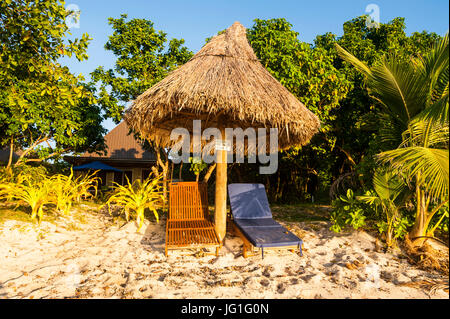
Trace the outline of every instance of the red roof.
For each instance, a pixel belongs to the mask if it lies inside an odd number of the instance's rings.
[[[147,151],[145,151],[141,145],[134,137],[132,133],[129,134],[129,129],[125,122],[121,122],[105,136],[105,143],[107,147],[107,155],[92,153],[85,152],[82,156],[83,157],[110,158],[113,159],[137,159],[154,160],[155,158],[154,153]]]

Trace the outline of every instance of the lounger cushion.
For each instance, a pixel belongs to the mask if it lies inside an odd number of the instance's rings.
[[[264,186],[263,184],[245,184],[239,183],[237,184],[229,184],[228,189],[232,214],[235,219],[247,219],[268,218],[272,218],[272,214],[269,205]]]
[[[302,241],[296,236],[281,225],[277,226],[270,226],[248,227],[241,227],[238,223],[237,226],[241,231],[255,247],[270,247],[293,246],[298,246]]]
[[[242,233],[254,246],[259,248],[266,247],[297,246],[301,244],[302,240],[288,230],[277,222],[272,219],[272,215],[265,191],[264,185],[260,184],[229,184],[228,188],[231,210],[233,217],[233,221]]]
[[[260,226],[269,227],[278,227],[281,225],[280,224],[271,218],[262,218],[260,219],[234,219],[233,221],[241,227],[262,227]]]

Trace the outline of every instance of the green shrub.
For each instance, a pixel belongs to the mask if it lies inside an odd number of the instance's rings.
[[[113,193],[104,206],[107,206],[111,215],[111,204],[123,207],[127,221],[129,220],[130,214],[134,214],[138,225],[138,231],[140,230],[143,224],[145,208],[152,211],[158,223],[159,221],[159,217],[157,211],[157,209],[162,207],[164,202],[164,197],[163,192],[161,189],[160,178],[156,178],[152,179],[149,175],[149,178],[143,181],[139,179],[132,183],[127,178],[127,185],[122,186],[122,185],[115,183],[116,187]]]
[[[341,232],[347,224],[355,229],[358,229],[366,225],[366,220],[367,216],[366,214],[369,210],[367,205],[363,202],[357,199],[354,194],[353,190],[348,189],[345,195],[340,196],[332,202],[333,209],[330,215],[331,222],[333,224],[330,229],[335,232]]]
[[[93,174],[81,176],[74,178],[72,170],[69,176],[58,174],[49,177],[45,168],[41,166],[37,167],[27,165],[23,165],[9,169],[3,168],[0,172],[0,200],[5,200],[8,202],[16,203],[17,205],[24,204],[31,208],[31,219],[37,219],[40,224],[46,205],[54,204],[60,213],[68,214],[74,202],[78,202],[83,197],[92,195],[87,191],[91,188],[96,189],[96,182],[97,178]]]

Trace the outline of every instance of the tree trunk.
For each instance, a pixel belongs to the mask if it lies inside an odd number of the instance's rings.
[[[14,165],[19,165],[25,158],[28,154],[30,152],[37,146],[40,144],[45,142],[49,140],[49,137],[47,136],[42,137],[42,135],[35,141],[33,141],[31,145],[23,151]],[[53,156],[55,153],[50,154]],[[39,159],[40,162],[43,159]]]
[[[217,150],[216,182],[215,189],[215,226],[217,234],[221,243],[222,243],[226,233],[226,208],[227,186],[227,150]],[[225,131],[222,127],[221,131],[222,133],[222,140],[225,140]]]
[[[169,169],[169,164],[167,152],[166,153],[164,149],[157,149],[156,152],[157,162],[159,166],[160,166],[162,170],[163,184],[163,195],[165,200],[167,200],[167,177]],[[160,152],[162,151],[164,153],[165,157],[165,162],[162,161]]]
[[[389,229],[388,230],[386,233],[386,243],[389,248],[391,247],[393,243],[392,236],[392,231],[393,230]]]
[[[10,147],[10,151],[8,163],[6,167],[7,168],[9,169],[11,167],[12,161],[14,150],[14,140],[12,136],[11,138]]]
[[[167,183],[168,167],[164,166],[163,169],[163,174],[162,172],[163,180],[163,195],[165,200],[167,200],[167,188],[168,190]]]
[[[208,183],[209,179],[217,165],[216,163],[212,164],[208,169],[208,170],[205,175],[203,181],[206,183]]]
[[[156,166],[152,166],[151,169],[157,179],[160,175],[160,174]]]
[[[278,170],[277,175],[277,181],[275,194],[274,198],[275,196],[275,201],[278,201],[280,197],[280,189],[281,185],[279,184],[281,184],[280,179],[281,179],[280,174],[280,170]]]
[[[426,198],[425,193],[420,187],[420,183],[417,181],[416,190],[416,204],[417,206],[415,222],[409,234],[409,236],[414,243],[418,245],[422,244],[424,240],[423,238],[418,238],[416,241],[414,238],[425,236],[427,231],[430,220],[427,215],[427,202]]]

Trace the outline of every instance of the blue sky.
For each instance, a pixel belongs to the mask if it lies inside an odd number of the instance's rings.
[[[449,4],[448,0],[408,1],[376,1],[343,0],[339,1],[309,0],[286,1],[244,0],[210,1],[198,0],[185,1],[175,0],[171,1],[139,0],[66,0],[66,5],[75,4],[81,12],[79,28],[71,28],[72,37],[80,37],[84,33],[88,33],[93,38],[88,49],[89,60],[78,63],[75,59],[63,59],[62,63],[69,66],[72,72],[82,74],[89,80],[89,75],[97,66],[102,65],[106,68],[110,68],[114,65],[115,57],[104,49],[104,45],[112,31],[107,22],[108,17],[118,17],[123,13],[127,13],[129,18],[144,18],[153,21],[156,30],[162,30],[168,34],[168,38],[185,38],[185,45],[192,51],[197,52],[204,43],[205,39],[230,26],[233,22],[238,21],[247,27],[252,27],[254,19],[285,18],[293,25],[293,29],[299,33],[300,40],[312,43],[316,35],[331,32],[342,36],[342,26],[344,22],[361,15],[366,14],[366,7],[370,4],[376,4],[380,10],[380,22],[385,23],[396,17],[405,17],[407,34],[417,31],[427,30],[443,35],[448,31],[449,19]],[[107,121],[103,125],[109,130],[114,127],[113,122]]]

